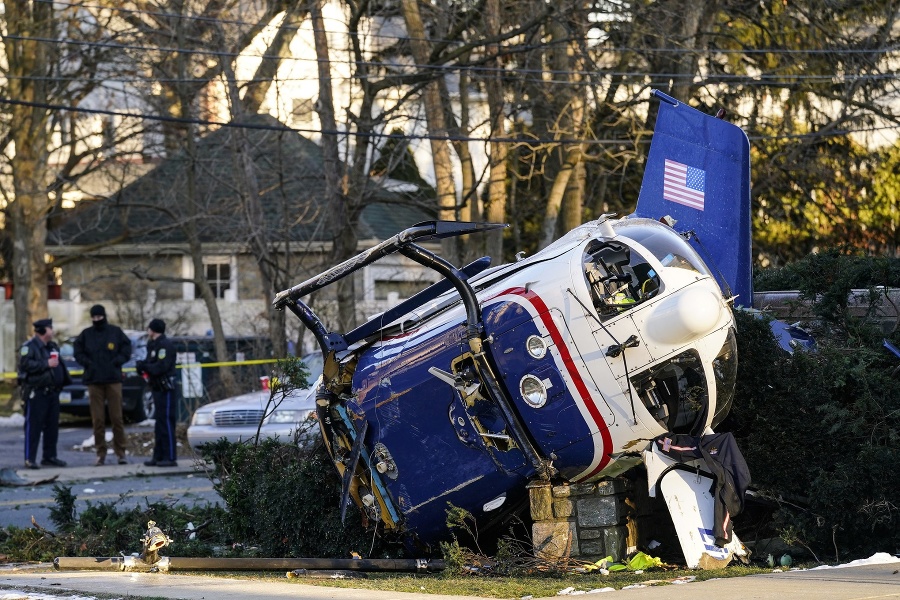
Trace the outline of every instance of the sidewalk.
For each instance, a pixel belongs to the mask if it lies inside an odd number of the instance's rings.
[[[54,482],[67,483],[138,476],[171,475],[199,472],[194,466],[201,465],[193,451],[178,442],[178,467],[148,467],[143,463],[151,458],[154,433],[152,420],[126,426],[128,465],[119,465],[115,454],[110,450],[106,458],[106,464],[95,467],[96,455],[92,430],[84,426],[74,426],[70,423],[61,423],[59,441],[57,445],[57,457],[68,464],[64,468],[41,464],[39,469],[26,469],[21,458],[21,449],[24,437],[21,431],[24,418],[17,413],[4,419],[11,421],[0,428],[4,443],[0,447],[0,467],[14,470],[19,478],[32,482],[46,481],[55,478]],[[112,447],[112,431],[106,428],[107,446]],[[40,448],[38,460],[44,458]]]
[[[284,581],[243,580],[228,578],[155,573],[102,572],[30,570],[0,570],[0,589],[22,589],[26,587],[56,594],[65,590],[84,593],[101,593],[132,597],[176,598],[187,600],[248,600],[276,598],[290,598],[294,600],[450,600],[464,597],[413,593],[406,593],[314,586]],[[900,599],[900,563],[892,563],[828,569],[818,569],[713,580],[683,584],[612,591],[612,597],[633,600],[692,600],[712,598],[751,598],[755,600],[785,600],[795,598],[813,598],[817,600]],[[427,588],[429,579],[422,577],[422,585]]]
[[[38,471],[24,468],[15,468],[16,473],[22,478],[30,482],[36,482],[54,478],[55,482],[66,483],[139,476],[173,475],[178,474],[196,473],[202,470],[202,465],[198,465],[195,459],[180,457],[176,467],[151,467],[143,464],[150,457],[128,457],[129,464],[121,465],[115,464],[116,457],[112,454],[109,459],[113,464],[108,463],[102,466],[85,465],[60,467],[42,466]]]
[[[289,583],[286,578],[283,582],[275,581],[243,580],[213,576],[209,577],[154,573],[62,572],[9,572],[0,570],[0,593],[4,588],[21,590],[26,587],[44,593],[57,595],[64,591],[109,594],[113,597],[142,598],[168,598],[184,600],[266,600],[271,599],[318,600],[458,600],[471,597],[379,591]],[[427,579],[423,579],[423,585],[428,585]]]

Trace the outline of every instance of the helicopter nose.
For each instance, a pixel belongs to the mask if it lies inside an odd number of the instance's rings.
[[[718,297],[711,290],[695,287],[690,287],[676,293],[660,302],[654,309],[646,324],[644,335],[659,343],[670,344],[685,343],[699,338],[710,332],[719,323],[722,311],[722,305]]]

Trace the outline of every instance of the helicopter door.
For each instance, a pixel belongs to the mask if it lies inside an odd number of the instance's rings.
[[[641,334],[642,320],[637,315],[624,317],[606,322],[601,326],[595,326],[593,334],[598,346],[604,353],[607,362],[615,378],[619,379],[628,373],[645,366],[654,360],[649,348]]]

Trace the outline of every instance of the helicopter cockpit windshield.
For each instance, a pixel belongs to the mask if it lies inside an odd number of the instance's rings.
[[[706,275],[711,275],[703,261],[687,241],[671,228],[651,219],[637,218],[620,220],[614,226],[617,234],[636,241],[649,251],[661,262],[663,267],[675,267],[694,271]]]
[[[597,241],[586,248],[582,262],[595,308],[602,318],[609,318],[655,296],[660,290],[660,279],[653,268],[640,253],[621,242],[609,241],[603,242]]]

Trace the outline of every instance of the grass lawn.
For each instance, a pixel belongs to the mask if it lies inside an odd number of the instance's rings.
[[[284,573],[263,573],[227,572],[228,577],[246,579],[288,581],[300,584],[347,588],[402,592],[428,593],[446,595],[465,595],[494,598],[552,597],[565,588],[586,591],[609,587],[619,589],[633,585],[670,585],[673,580],[680,578],[692,578],[697,581],[719,578],[744,576],[771,572],[770,568],[762,567],[734,565],[723,569],[702,571],[675,568],[646,570],[642,573],[634,572],[617,572],[606,575],[596,574],[576,574],[561,576],[529,576],[509,577],[474,575],[452,576],[439,573],[429,574],[368,573],[366,578],[328,579],[302,576],[286,580]],[[190,575],[226,576],[224,572],[210,573],[197,573]]]

